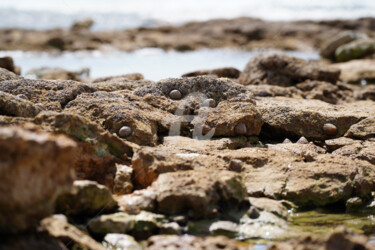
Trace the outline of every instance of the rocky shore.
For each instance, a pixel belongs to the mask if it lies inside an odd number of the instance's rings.
[[[103,31],[94,32],[90,31],[91,23],[79,22],[67,30],[57,29],[43,31],[15,29],[0,29],[0,50],[44,51],[49,50],[68,51],[105,49],[109,46],[120,50],[131,51],[142,48],[154,47],[166,50],[190,51],[205,48],[239,48],[247,50],[258,49],[267,49],[296,50],[305,51],[318,49],[328,40],[344,31],[354,31],[366,34],[370,37],[374,37],[375,18],[364,18],[352,20],[310,21],[269,22],[258,19],[247,18],[239,18],[235,19],[220,19],[203,22],[194,22],[179,26],[165,26],[153,28],[138,28],[125,30]],[[353,41],[350,35],[339,41]]]
[[[309,61],[280,54],[262,54],[251,59],[243,70],[224,68],[187,73],[179,78],[169,78],[154,83],[137,73],[84,81],[72,72],[47,73],[38,75],[37,79],[29,79],[16,74],[14,64],[0,69],[0,249],[250,249],[255,245],[271,249],[375,249],[371,239],[375,233],[372,215],[375,211],[375,90],[372,84],[350,84],[373,81],[371,50],[364,56],[368,59],[336,63],[327,61],[341,61],[331,55],[357,39],[341,41],[342,31],[353,30],[372,36],[375,20],[370,18],[348,21],[338,21],[270,23],[254,19],[242,18],[233,20],[216,20],[203,23],[191,23],[184,26],[94,33],[88,30],[89,24],[85,23],[70,30],[35,31],[1,30],[0,49],[45,50],[51,49],[68,50],[97,49],[108,44],[119,49],[132,50],[144,47],[184,50],[222,47],[300,49],[330,48],[326,60]]]

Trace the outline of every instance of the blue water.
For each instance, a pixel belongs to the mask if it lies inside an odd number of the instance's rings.
[[[72,70],[77,70],[84,67],[90,67],[92,77],[98,77],[138,72],[144,74],[146,79],[155,80],[171,77],[179,77],[183,74],[192,71],[204,69],[210,69],[229,66],[242,70],[250,59],[252,57],[261,53],[270,52],[268,51],[247,51],[219,49],[211,50],[207,49],[189,52],[183,52],[171,51],[165,52],[159,49],[143,49],[133,52],[126,52],[116,51],[102,52],[98,51],[90,52],[67,52],[57,55],[44,53],[13,51],[0,51],[0,57],[5,56],[12,56],[16,64],[21,66],[23,74],[27,73],[30,69],[47,66],[52,67],[60,67]],[[284,53],[294,56],[306,59],[319,59],[317,52],[293,52],[289,51]]]
[[[268,20],[324,19],[345,18],[353,18],[369,16],[375,16],[375,0],[311,0],[307,1],[295,0],[193,0],[186,1],[168,0],[140,0],[134,1],[124,0],[20,0],[0,0],[0,28],[11,27],[42,29],[57,27],[69,27],[74,20],[92,16],[96,20],[96,24],[93,28],[97,30],[126,28],[142,26],[152,26],[169,23],[174,24],[181,24],[193,20],[197,21],[215,18],[233,18],[242,16],[262,18]]]

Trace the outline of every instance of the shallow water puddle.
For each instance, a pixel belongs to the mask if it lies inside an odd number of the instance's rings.
[[[221,67],[234,67],[242,70],[251,58],[262,53],[273,52],[282,52],[277,50],[266,50],[248,51],[224,49],[206,49],[188,52],[166,51],[154,48],[145,48],[133,52],[115,51],[110,50],[105,52],[101,51],[92,51],[66,52],[59,54],[53,54],[45,52],[0,51],[0,57],[9,56],[13,57],[15,64],[21,67],[23,76],[32,68],[49,67],[60,67],[69,70],[76,71],[86,67],[90,69],[90,74],[92,78],[107,76],[111,76],[137,72],[142,74],[148,79],[157,81],[158,80],[170,77],[180,77],[182,74],[197,70],[218,68]],[[285,51],[282,53],[306,59],[319,59],[318,52],[307,52]]]

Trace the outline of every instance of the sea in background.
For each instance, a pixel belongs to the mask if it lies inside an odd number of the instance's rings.
[[[335,19],[347,19],[370,16],[375,16],[375,0],[312,0],[308,1],[290,0],[194,0],[187,1],[165,0],[139,0],[135,1],[123,0],[32,0],[0,0],[0,15],[2,20],[0,28],[21,28],[32,29],[69,28],[74,21],[92,17],[96,21],[93,30],[109,30],[139,27],[153,27],[167,24],[180,25],[190,21],[200,21],[218,18],[254,17],[266,20],[293,20],[308,19],[312,20]],[[71,70],[78,70],[83,67],[91,68],[91,77],[97,77],[137,72],[144,74],[147,79],[158,80],[168,77],[177,77],[184,73],[195,70],[229,66],[235,67],[242,70],[251,57],[266,51],[242,51],[221,49],[217,50],[201,50],[190,52],[163,51],[159,49],[144,49],[133,52],[106,51],[82,52],[67,52],[60,54],[54,54],[14,51],[0,51],[0,56],[12,56],[16,64],[21,66],[23,75],[30,69],[44,66],[65,68]],[[291,54],[306,59],[319,59],[318,52],[287,52]]]
[[[93,28],[97,30],[118,29],[146,26],[154,26],[162,24],[181,24],[191,21],[200,21],[218,18],[255,17],[267,20],[294,20],[307,19],[311,20],[334,19],[349,19],[368,16],[375,16],[375,0],[311,0],[307,1],[295,0],[191,0],[187,1],[165,0],[139,0],[135,1],[125,0],[31,0],[0,0],[1,28],[16,27],[20,28],[47,29],[57,27],[68,28],[75,20],[87,17],[95,17],[96,24]]]

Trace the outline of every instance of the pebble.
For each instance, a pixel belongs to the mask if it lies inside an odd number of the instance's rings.
[[[132,129],[128,126],[125,126],[121,127],[118,134],[120,135],[118,136],[125,138],[123,137],[127,137],[131,135],[132,133]]]
[[[172,90],[169,94],[170,98],[174,100],[180,100],[182,96],[181,92],[178,90]]]
[[[337,127],[334,125],[330,123],[327,123],[323,125],[323,130],[324,134],[331,136],[335,136],[337,133]]]
[[[240,135],[246,135],[247,133],[247,128],[245,124],[245,123],[240,122],[240,123],[237,124],[234,129],[235,134]]]
[[[247,211],[247,215],[250,217],[248,218],[255,219],[259,218],[260,214],[259,210],[255,207],[249,207],[251,208]]]
[[[210,98],[211,99],[207,99],[203,102],[202,106],[205,107],[209,107],[213,108],[217,105],[216,104],[215,100]]]
[[[309,143],[307,139],[306,138],[302,136],[296,143],[299,144],[308,144]]]

